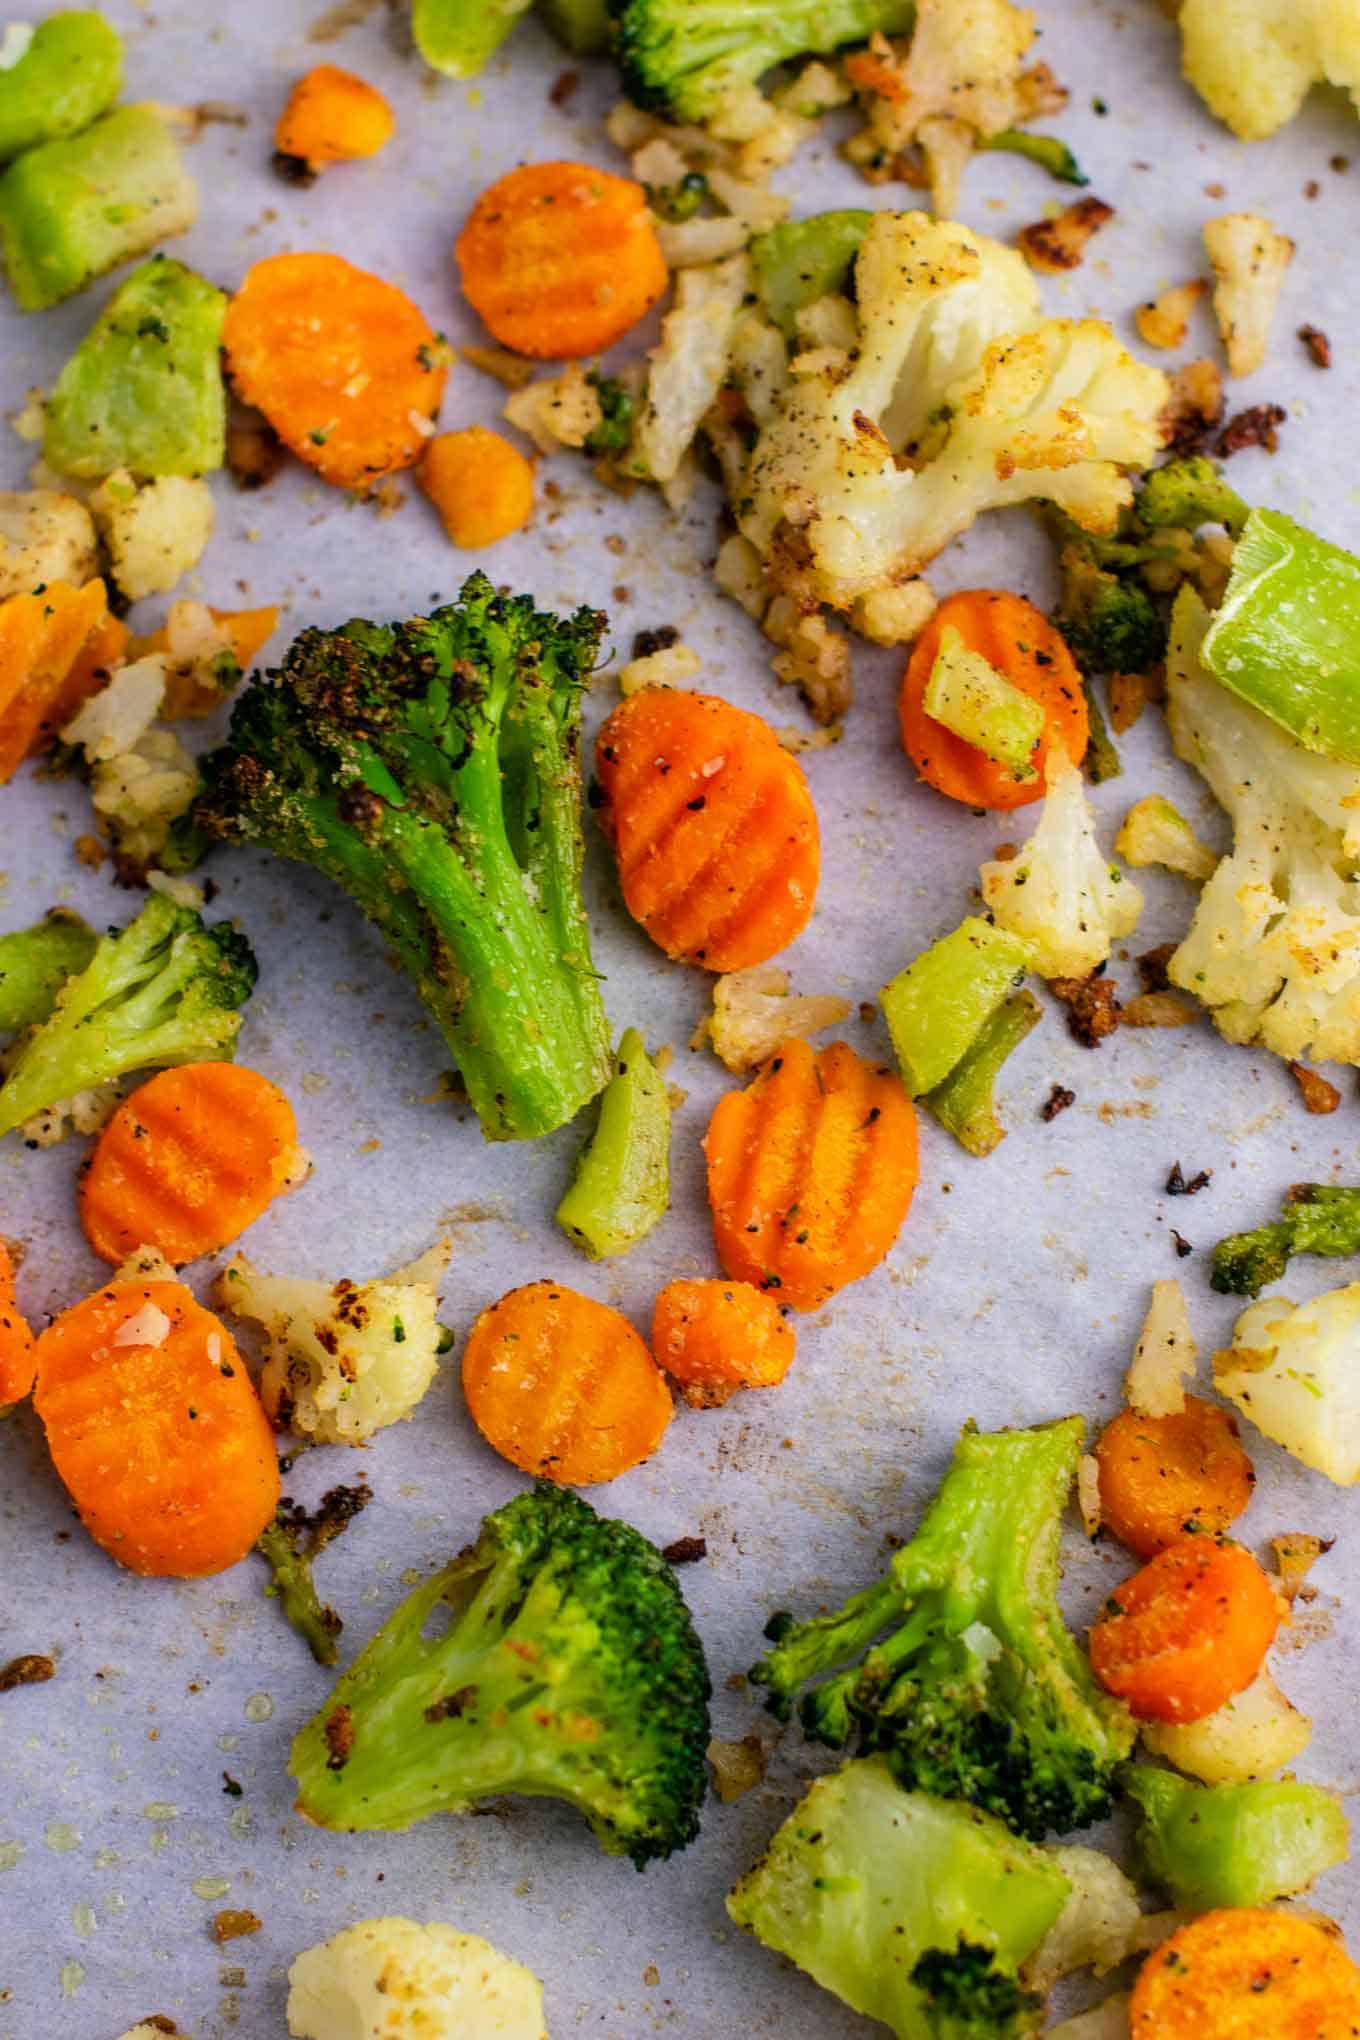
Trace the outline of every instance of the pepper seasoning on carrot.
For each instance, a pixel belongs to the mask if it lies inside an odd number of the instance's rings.
[[[127,635],[122,625],[108,617],[105,584],[97,578],[77,588],[55,581],[38,592],[18,594],[0,602],[0,785],[8,781],[28,754],[54,737],[57,730],[99,686],[103,669],[116,658]]]
[[[744,1282],[676,1279],[665,1286],[655,1301],[651,1347],[658,1363],[679,1387],[683,1399],[693,1408],[719,1408],[737,1391],[776,1386],[783,1380],[795,1355],[795,1333],[771,1294]]]
[[[1106,1689],[1125,1701],[1138,1719],[1184,1723],[1206,1718],[1253,1682],[1262,1666],[1281,1619],[1281,1608],[1270,1581],[1252,1556],[1239,1545],[1207,1535],[1189,1535],[1162,1549],[1141,1571],[1115,1589],[1090,1635],[1091,1664]]]
[[[1224,1532],[1247,1508],[1255,1482],[1252,1462],[1240,1442],[1237,1425],[1230,1411],[1188,1395],[1182,1410],[1151,1418],[1135,1409],[1125,1409],[1105,1428],[1095,1446],[1102,1520],[1115,1537],[1141,1558],[1150,1558],[1182,1536],[1189,1527],[1212,1534]]]
[[[1145,1958],[1128,2004],[1131,2040],[1347,2040],[1360,2032],[1360,1972],[1334,1928],[1315,1917],[1265,1907],[1213,1909],[1184,1925]]]

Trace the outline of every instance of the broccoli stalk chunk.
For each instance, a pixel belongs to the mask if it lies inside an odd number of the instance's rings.
[[[638,1867],[683,1847],[695,1836],[705,1785],[709,1683],[703,1652],[672,1570],[639,1532],[601,1516],[572,1492],[541,1483],[485,1518],[476,1543],[401,1603],[294,1742],[290,1767],[300,1786],[298,1809],[320,1825],[339,1830],[402,1829],[438,1811],[460,1812],[489,1795],[511,1793],[564,1800],[584,1815],[606,1853],[629,1855]]]
[[[51,140],[79,133],[116,100],[122,80],[123,54],[120,35],[96,12],[68,9],[49,16],[28,31],[17,58],[0,69],[0,164],[28,149]],[[9,26],[6,41],[25,31],[16,21]]]
[[[597,1125],[577,1164],[575,1179],[556,1209],[557,1223],[591,1260],[628,1252],[661,1221],[669,1207],[671,1114],[669,1095],[663,1076],[648,1055],[640,1032],[630,1028],[621,1036],[615,1072],[602,1095]]]
[[[1303,1183],[1292,1186],[1278,1220],[1219,1241],[1212,1253],[1211,1286],[1220,1293],[1256,1297],[1264,1286],[1282,1279],[1291,1258],[1298,1253],[1341,1259],[1360,1253],[1360,1188]]]
[[[1324,1871],[1347,1859],[1349,1839],[1347,1818],[1335,1794],[1292,1778],[1207,1786],[1146,1765],[1135,1765],[1123,1775],[1123,1789],[1142,1812],[1135,1843],[1151,1881],[1166,1890],[1175,1905],[1200,1911],[1222,1907],[1259,1907],[1307,1889]]]
[[[799,1710],[805,1731],[822,1743],[882,1751],[903,1785],[986,1808],[1029,1837],[1086,1826],[1107,1813],[1115,1769],[1132,1748],[1134,1726],[1125,1709],[1101,1692],[1057,1605],[1059,1524],[1082,1447],[1084,1421],[1076,1416],[1044,1427],[990,1434],[965,1429],[942,1487],[913,1539],[895,1554],[886,1577],[832,1614],[799,1622],[777,1614],[765,1631],[774,1646],[751,1673],[774,1713],[787,1718],[799,1689],[818,1678]]]
[[[280,672],[255,684],[237,701],[228,744],[208,759],[194,826],[212,836],[252,843],[313,866],[343,886],[393,946],[445,1037],[488,1138],[528,1138],[569,1121],[607,1082],[611,1068],[610,1035],[592,962],[582,893],[579,746],[580,704],[605,620],[586,608],[567,620],[538,612],[529,598],[504,595],[479,574],[465,584],[458,604],[390,627],[356,620],[334,631],[308,630],[294,643]]]
[[[413,0],[411,19],[412,36],[423,59],[433,69],[455,79],[478,75],[531,4],[533,0]]]
[[[87,966],[66,980],[50,1016],[21,1047],[0,1090],[0,1136],[63,1099],[131,1072],[195,1061],[229,1058],[242,1021],[239,1009],[253,990],[257,974],[254,955],[246,939],[224,922],[206,928],[198,914],[157,893],[129,926],[101,937]]]
[[[1060,1916],[1072,1887],[1053,1856],[1012,1835],[1000,1821],[969,1808],[900,1789],[882,1758],[855,1760],[814,1784],[773,1839],[764,1857],[737,1885],[727,1900],[730,1917],[856,2010],[884,2022],[902,2040],[1014,2040],[1037,2029],[1042,2002],[1022,1989],[1018,1973]]]
[[[0,1036],[10,1035],[48,1019],[61,987],[72,974],[84,969],[94,954],[98,939],[79,916],[57,907],[32,927],[0,936]]]
[[[1005,1137],[1005,1129],[996,1115],[994,1095],[996,1081],[1004,1064],[1041,1018],[1039,1003],[1030,992],[1021,990],[1008,997],[983,1025],[970,1048],[950,1075],[924,1099],[938,1123],[953,1135],[966,1152],[981,1158],[992,1152]]]

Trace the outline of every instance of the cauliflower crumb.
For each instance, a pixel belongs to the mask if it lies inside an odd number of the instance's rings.
[[[177,1272],[157,1246],[144,1244],[134,1250],[114,1271],[109,1280],[114,1284],[178,1280]]]
[[[1193,1378],[1199,1352],[1191,1331],[1184,1296],[1178,1281],[1168,1279],[1153,1283],[1151,1302],[1123,1385],[1126,1402],[1140,1414],[1154,1419],[1182,1412],[1185,1406],[1185,1382]]]
[[[90,498],[90,508],[110,553],[113,578],[129,601],[172,590],[199,562],[214,531],[215,511],[211,490],[202,479],[166,475],[138,488],[124,469],[103,481]]]
[[[1096,1538],[1102,1526],[1103,1518],[1099,1478],[1099,1464],[1094,1454],[1083,1454],[1078,1463],[1076,1487],[1076,1497],[1084,1531],[1089,1538]]]
[[[681,688],[702,669],[702,659],[692,648],[682,643],[675,643],[631,660],[622,667],[618,675],[619,692],[626,698],[649,687]]]
[[[740,1075],[762,1063],[789,1037],[807,1038],[847,1018],[851,1010],[849,1001],[834,995],[790,995],[788,974],[776,965],[764,964],[719,976],[713,984],[713,1010],[690,1045],[699,1046],[704,1037],[710,1040],[715,1054],[729,1070]]]
[[[1323,1293],[1301,1306],[1280,1295],[1256,1301],[1237,1319],[1231,1348],[1214,1353],[1214,1385],[1257,1429],[1302,1462],[1340,1486],[1360,1482],[1360,1369],[1356,1368],[1360,1338],[1360,1282]]]
[[[1197,277],[1167,288],[1155,299],[1139,306],[1134,314],[1137,331],[1146,344],[1159,349],[1174,350],[1183,345],[1188,335],[1190,314],[1194,305],[1209,289],[1205,279]]]
[[[136,1346],[156,1349],[163,1345],[172,1328],[172,1320],[153,1302],[148,1301],[119,1326],[112,1336],[111,1343],[114,1347]]]
[[[47,393],[42,387],[32,387],[26,392],[24,405],[10,416],[10,422],[17,436],[26,443],[34,445],[43,439],[46,427],[47,405]]]
[[[824,726],[839,722],[854,702],[848,639],[821,612],[803,613],[789,595],[775,596],[763,622],[765,635],[782,648],[770,662],[779,681],[797,688],[815,720]]]
[[[738,602],[755,621],[760,622],[769,606],[770,596],[760,555],[750,541],[738,533],[727,535],[720,547],[715,564],[714,577],[719,588]]]
[[[86,507],[74,497],[54,489],[42,488],[27,492],[0,491],[0,599],[29,591],[41,584],[59,581],[78,587],[93,577],[97,570],[96,528]]]
[[[122,1091],[116,1079],[81,1091],[43,1109],[21,1124],[17,1130],[22,1141],[29,1147],[43,1149],[57,1145],[73,1135],[85,1136],[99,1132],[116,1110]]]
[[[1137,1888],[1106,1853],[1079,1845],[1058,1845],[1050,1852],[1072,1888],[1061,1913],[1021,1971],[1026,1987],[1044,1997],[1062,1977],[1089,1966],[1100,1977],[1120,1965],[1132,1951],[1142,1915]]]
[[[893,647],[911,644],[922,632],[938,607],[938,599],[928,581],[918,577],[899,585],[872,590],[856,598],[851,614],[853,628],[872,642],[882,646]]]
[[[530,1971],[483,1940],[439,1921],[421,1925],[403,1917],[363,1919],[299,1955],[289,1970],[288,2030],[295,2040],[547,2040],[540,1982]]]
[[[1204,224],[1203,238],[1214,272],[1213,308],[1226,351],[1229,375],[1240,378],[1250,375],[1264,365],[1270,328],[1295,250],[1295,242],[1277,231],[1266,217],[1246,212],[1222,214]]]
[[[501,409],[504,418],[533,441],[539,452],[548,455],[563,447],[579,450],[602,427],[604,416],[598,392],[582,363],[573,361],[558,376],[543,378],[516,387]]]
[[[1036,944],[1035,969],[1046,978],[1086,978],[1108,959],[1114,939],[1132,932],[1140,916],[1143,898],[1137,888],[1101,856],[1080,770],[1063,754],[1048,763],[1048,788],[1035,830],[1016,858],[985,863],[980,874],[983,898],[999,926]]]
[[[118,669],[108,683],[88,700],[60,732],[63,743],[83,749],[87,763],[94,765],[132,750],[146,734],[160,710],[165,690],[166,665],[163,655],[153,654]]]

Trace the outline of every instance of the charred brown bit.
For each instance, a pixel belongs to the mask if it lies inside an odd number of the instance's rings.
[[[1317,1588],[1306,1583],[1308,1574],[1317,1560],[1333,1548],[1334,1539],[1323,1539],[1309,1533],[1287,1532],[1269,1539],[1279,1576],[1279,1586],[1289,1603],[1300,1597],[1307,1601],[1316,1598]]]
[[[271,157],[271,166],[277,176],[285,183],[302,188],[310,188],[317,180],[318,172],[307,159],[276,150]]]
[[[1072,1090],[1054,1082],[1048,1098],[1041,1107],[1039,1116],[1044,1122],[1049,1123],[1075,1103],[1075,1094]]]
[[[160,2033],[171,2036],[180,2036],[181,2030],[172,2018],[165,2014],[152,2013],[136,2023],[141,2027],[148,2027]]]
[[[1141,993],[1122,1005],[1120,1017],[1124,1025],[1137,1028],[1172,1028],[1192,1024],[1198,1017],[1198,1010],[1172,990]]]
[[[1298,329],[1297,337],[1303,344],[1315,366],[1324,371],[1332,366],[1331,342],[1328,335],[1321,329],[1306,323]]]
[[[551,104],[555,107],[561,108],[568,104],[580,86],[580,72],[574,69],[568,68],[559,73],[549,90],[548,97]]]
[[[1207,279],[1197,277],[1185,282],[1171,286],[1155,299],[1139,306],[1134,315],[1138,332],[1145,343],[1156,348],[1169,350],[1183,346],[1188,334],[1190,313],[1194,305],[1209,289]]]
[[[1177,1257],[1182,1259],[1188,1257],[1193,1251],[1193,1246],[1174,1227],[1171,1231],[1171,1236]]]
[[[458,1719],[477,1702],[478,1688],[474,1685],[466,1685],[443,1697],[424,1710],[424,1719],[432,1724],[445,1720]]]
[[[1315,1071],[1296,1061],[1290,1061],[1288,1067],[1297,1084],[1306,1110],[1313,1115],[1326,1115],[1336,1111],[1341,1101],[1341,1094],[1338,1088]]]
[[[1032,267],[1046,272],[1059,273],[1072,270],[1081,264],[1088,240],[1114,217],[1114,208],[1097,197],[1089,196],[1076,201],[1053,219],[1034,222],[1022,229],[1018,237],[1019,246]]]
[[[1165,943],[1135,957],[1135,964],[1144,992],[1158,992],[1170,989],[1168,967],[1178,945],[1174,943]]]
[[[342,1770],[353,1749],[355,1735],[351,1708],[342,1703],[334,1707],[326,1717],[323,1726],[323,1734],[328,1752],[327,1768],[334,1771]]]
[[[673,1541],[662,1549],[662,1557],[673,1566],[694,1563],[707,1557],[707,1540],[698,1536],[683,1536]]]
[[[1120,1022],[1121,1012],[1116,987],[1110,979],[1098,971],[1084,978],[1056,978],[1050,981],[1049,990],[1068,1008],[1068,1027],[1073,1037],[1085,1047],[1095,1048],[1101,1040],[1114,1033]]]
[[[633,638],[632,659],[637,660],[671,648],[679,642],[679,629],[670,624],[638,631]]]
[[[1163,433],[1168,452],[1177,455],[1189,455],[1202,450],[1222,422],[1224,407],[1222,372],[1217,362],[1209,356],[1191,361],[1173,372],[1169,379],[1170,395],[1162,414]]]
[[[1212,1178],[1212,1170],[1203,1169],[1187,1179],[1178,1160],[1173,1163],[1164,1187],[1165,1194],[1171,1196],[1193,1196],[1208,1186]]]
[[[1134,726],[1148,703],[1164,700],[1166,691],[1164,666],[1159,665],[1144,673],[1114,673],[1109,676],[1108,685],[1111,724],[1116,734],[1122,734]]]
[[[1285,421],[1288,413],[1279,404],[1260,404],[1235,414],[1225,426],[1218,440],[1216,450],[1220,458],[1228,458],[1240,451],[1252,448],[1261,448],[1273,454],[1279,449],[1278,429]]]
[[[242,489],[253,490],[265,486],[280,470],[287,458],[286,449],[267,421],[256,412],[232,415],[228,424],[226,438],[226,464],[233,478]]]
[[[219,1945],[260,1931],[263,1923],[259,1917],[249,1910],[241,1909],[226,1909],[215,1914],[210,1925],[213,1938]]]
[[[7,1692],[22,1686],[44,1683],[52,1679],[56,1672],[55,1662],[50,1656],[38,1654],[23,1654],[12,1659],[0,1669],[0,1692]]]

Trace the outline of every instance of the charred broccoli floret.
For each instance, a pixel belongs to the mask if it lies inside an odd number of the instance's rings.
[[[585,1816],[605,1852],[629,1855],[638,1867],[683,1847],[695,1836],[705,1784],[709,1683],[703,1651],[672,1570],[638,1531],[597,1513],[571,1491],[541,1483],[485,1518],[475,1544],[402,1602],[294,1742],[290,1767],[299,1784],[299,1809],[318,1824],[337,1830],[399,1829],[438,1811],[459,1812],[486,1796],[511,1793],[565,1800]],[[448,1618],[442,1634],[429,1633],[441,1614]]]
[[[638,104],[684,122],[701,123],[713,117],[775,65],[804,56],[825,55],[845,45],[865,41],[877,31],[892,35],[910,30],[915,12],[914,0],[610,0],[614,19],[614,45],[628,95]]]
[[[536,611],[530,598],[498,593],[484,575],[474,575],[455,605],[391,626],[354,620],[335,630],[308,629],[295,641],[280,671],[248,688],[234,710],[229,743],[204,762],[206,789],[193,811],[194,828],[312,865],[343,886],[393,946],[442,1031],[488,1138],[533,1138],[566,1122],[603,1087],[612,1069],[610,1035],[591,958],[581,886],[579,707],[605,622],[600,613],[583,608],[568,620]]]
[[[1076,1416],[1043,1428],[987,1434],[966,1428],[943,1484],[914,1538],[895,1554],[886,1577],[830,1615],[801,1622],[776,1614],[765,1632],[775,1646],[751,1672],[773,1712],[787,1718],[800,1687],[821,1678],[800,1704],[804,1731],[826,1744],[883,1751],[903,1785],[993,1811],[1028,1837],[1085,1826],[1103,1816],[1111,1804],[1114,1770],[1133,1745],[1133,1724],[1125,1709],[1101,1692],[1057,1605],[1059,1528],[1082,1443],[1084,1423]]]
[[[1219,1293],[1257,1297],[1262,1288],[1282,1278],[1291,1258],[1298,1253],[1344,1259],[1360,1252],[1360,1187],[1302,1183],[1291,1187],[1277,1220],[1218,1241],[1212,1252],[1211,1286]]]

